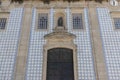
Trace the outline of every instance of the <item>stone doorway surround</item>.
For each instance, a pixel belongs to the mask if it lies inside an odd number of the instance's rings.
[[[43,48],[44,48],[43,55],[43,67],[42,76],[42,80],[46,80],[46,73],[47,69],[46,71],[47,67],[47,54],[49,53],[47,53],[49,49],[56,48],[66,48],[74,50],[73,51],[73,58],[74,72],[74,80],[78,80],[78,75],[77,60],[77,47],[74,43],[73,40],[77,37],[75,35],[67,32],[68,31],[63,28],[65,27],[62,28],[56,27],[53,32],[46,35],[44,37],[46,41],[46,43]]]

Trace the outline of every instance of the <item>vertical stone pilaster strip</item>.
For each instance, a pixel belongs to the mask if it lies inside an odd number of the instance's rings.
[[[102,41],[100,37],[101,35],[100,36],[100,31],[97,15],[96,8],[95,4],[89,3],[88,7],[89,11],[89,22],[91,27],[89,28],[91,29],[90,32],[92,44],[92,48],[94,60],[95,71],[96,75],[96,80],[108,80],[107,75],[107,70],[106,69],[104,55],[102,45]]]
[[[29,44],[30,30],[31,23],[32,17],[32,5],[28,4],[27,3],[24,7],[24,12],[22,22],[22,26],[21,31],[19,44],[18,49],[18,54],[16,60],[15,73],[14,80],[25,80],[25,73],[26,69],[25,71],[26,65],[26,63],[28,51],[28,45],[29,47],[28,43]]]

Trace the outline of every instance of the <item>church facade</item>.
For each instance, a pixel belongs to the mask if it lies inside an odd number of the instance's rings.
[[[51,1],[48,3],[44,3],[44,1],[36,0],[25,0],[21,3],[17,2],[17,0],[13,1],[9,0],[1,0],[0,7],[0,80],[120,80],[120,2],[117,0],[90,0],[84,1],[86,0],[74,1]]]

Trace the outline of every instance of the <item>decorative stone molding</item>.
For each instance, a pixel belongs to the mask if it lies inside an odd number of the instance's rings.
[[[76,36],[73,34],[67,32],[67,30],[64,30],[64,26],[62,29],[62,27],[59,27],[55,28],[54,32],[51,33],[44,36],[44,37],[47,41],[46,45],[47,44],[48,47],[48,44],[52,45],[50,44],[54,45],[52,44],[56,45],[55,42],[56,43],[61,44],[59,45],[57,45],[59,47],[61,45],[62,45],[64,45],[59,43],[63,43],[68,44],[66,45],[70,44],[68,45],[73,44],[74,44],[73,41],[74,40]],[[64,46],[66,46],[65,44]],[[66,43],[66,42],[67,42],[68,43]]]
[[[62,29],[61,27],[60,28],[59,27],[54,30],[55,31],[49,34],[48,34],[43,37],[45,38],[46,41],[46,44],[44,45],[44,49],[48,48],[47,49],[56,48],[56,47],[61,47],[61,48],[70,48],[70,49],[76,49],[76,46],[73,41],[75,39],[76,36],[70,33],[68,33],[67,31]],[[58,29],[59,28],[59,29]]]
[[[42,80],[46,80],[46,76],[47,62],[47,58],[48,50],[54,48],[68,48],[73,50],[73,57],[74,71],[74,80],[78,80],[78,74],[77,70],[78,72],[77,68],[78,70],[77,65],[77,53],[76,49],[77,51],[77,46],[75,45],[73,41],[76,37],[75,35],[67,32],[68,31],[63,28],[65,27],[56,27],[53,32],[44,36],[45,40],[46,40],[46,44],[44,46],[43,61],[43,72],[42,70],[43,74],[42,72],[43,77],[42,75]]]
[[[54,18],[54,27],[55,29],[58,25],[59,28],[58,23],[59,22],[57,22],[60,17],[64,18],[63,19],[63,26],[65,29],[66,23],[66,18],[65,9],[55,9]]]

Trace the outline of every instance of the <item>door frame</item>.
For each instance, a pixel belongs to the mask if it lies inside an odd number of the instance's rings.
[[[78,67],[77,56],[77,52],[76,45],[75,44],[69,45],[64,45],[58,46],[58,44],[54,45],[55,46],[51,45],[46,45],[48,44],[44,45],[43,55],[43,59],[42,72],[42,80],[46,80],[47,64],[47,58],[48,50],[55,48],[67,48],[73,50],[73,64],[74,66],[73,65],[74,69],[74,80],[78,80]]]

